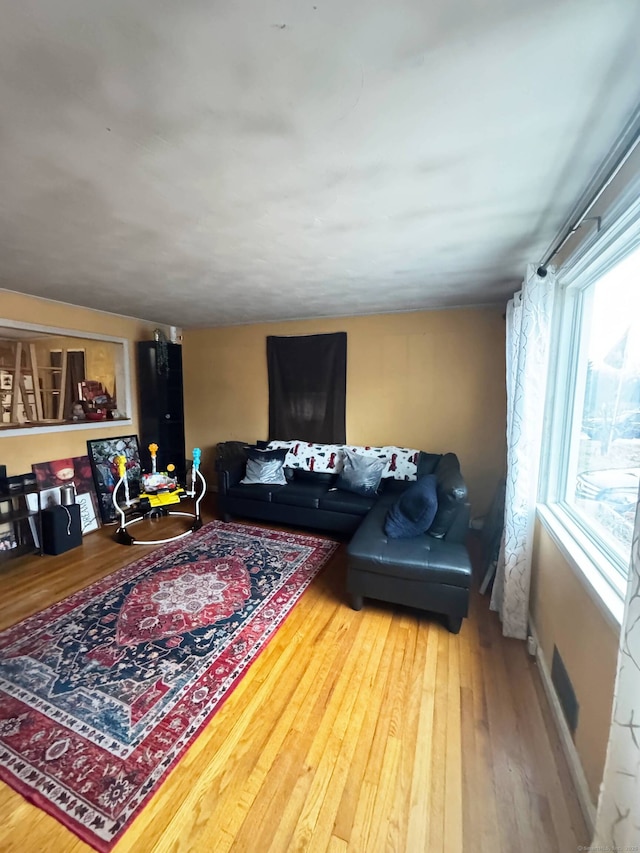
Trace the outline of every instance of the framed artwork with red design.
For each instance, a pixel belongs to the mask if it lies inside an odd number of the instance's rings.
[[[98,500],[89,456],[83,456],[33,464],[32,469],[41,492],[41,505],[43,509],[60,504],[60,487],[71,484],[75,485],[76,501],[80,505],[82,532],[84,534],[100,528],[100,521],[98,517]],[[27,495],[27,504],[31,510],[37,509],[37,494]]]

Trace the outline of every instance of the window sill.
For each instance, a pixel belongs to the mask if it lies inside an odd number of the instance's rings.
[[[559,505],[537,505],[537,516],[594,602],[610,625],[619,633],[623,615],[626,590],[626,581],[613,569],[605,558]]]
[[[0,425],[0,438],[7,437],[47,434],[55,432],[82,430],[101,428],[105,428],[119,425],[128,426],[132,425],[132,419],[128,417],[116,419],[107,419],[99,421],[89,421],[85,420],[81,421],[52,424],[43,425],[43,424],[25,425],[18,427],[7,425]]]

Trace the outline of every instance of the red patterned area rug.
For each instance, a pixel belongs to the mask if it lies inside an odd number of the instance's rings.
[[[334,542],[315,537],[213,521],[191,537],[154,552],[0,634],[0,778],[55,817],[99,851],[110,849],[241,679],[338,545]]]

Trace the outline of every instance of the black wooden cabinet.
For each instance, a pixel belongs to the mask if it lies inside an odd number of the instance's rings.
[[[179,481],[184,483],[186,472],[183,397],[182,348],[180,344],[151,341],[143,341],[137,343],[139,397],[140,406],[139,444],[143,471],[151,472],[151,458],[147,445],[154,443],[158,445],[157,470],[164,471],[169,463],[174,463]]]

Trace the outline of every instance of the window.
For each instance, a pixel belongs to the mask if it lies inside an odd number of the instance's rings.
[[[129,421],[130,400],[128,344],[126,340],[97,334],[83,335],[73,331],[0,320],[0,434],[24,434],[55,429],[76,429],[104,419]]]
[[[640,248],[627,245],[626,253],[586,265],[574,281],[561,287],[559,317],[556,329],[559,339],[554,386],[547,473],[548,502],[588,544],[591,553],[598,552],[597,567],[614,589],[623,590],[630,558],[631,542],[640,478]]]

